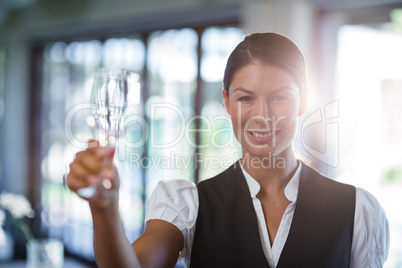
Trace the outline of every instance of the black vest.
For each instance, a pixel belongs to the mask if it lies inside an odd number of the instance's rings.
[[[355,199],[355,187],[337,182],[322,176],[318,172],[303,164],[301,174],[297,200],[291,227],[277,266],[279,268],[290,268],[295,267],[304,268],[329,267],[338,268],[349,267],[354,223]],[[192,250],[190,267],[269,267],[263,251],[259,234],[257,219],[247,184],[238,161],[232,166],[222,173],[211,179],[203,181],[198,184],[199,201],[199,208]]]

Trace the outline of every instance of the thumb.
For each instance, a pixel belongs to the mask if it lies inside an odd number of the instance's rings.
[[[106,147],[97,148],[99,149],[95,152],[100,161],[101,160],[107,160],[109,162],[113,162],[113,158],[116,150],[117,149],[113,147],[111,148]]]
[[[109,160],[113,160],[113,159],[116,149],[115,147],[111,148],[110,147],[108,154],[107,152],[106,158],[111,159]]]

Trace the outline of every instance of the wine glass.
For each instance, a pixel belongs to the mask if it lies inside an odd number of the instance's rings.
[[[124,135],[125,131],[125,119],[127,107],[140,103],[140,87],[139,76],[137,73],[121,69],[116,69],[98,68],[95,71],[90,100],[90,108],[86,120],[88,125],[91,129],[95,137],[103,147],[115,147],[117,142],[117,138]],[[98,190],[105,189],[110,189],[112,185],[108,179],[101,179],[98,184],[79,189],[77,193],[83,197],[89,198],[94,196]]]

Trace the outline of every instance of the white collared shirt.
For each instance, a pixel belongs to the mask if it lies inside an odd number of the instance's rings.
[[[260,200],[256,197],[260,190],[260,184],[247,173],[241,165],[241,167],[245,178],[248,185],[252,200],[257,216],[259,228],[259,232],[263,250],[270,267],[276,267],[280,256],[288,235],[293,217],[297,198],[300,175],[302,165],[299,163],[295,173],[288,183],[284,190],[285,197],[291,202],[286,209],[284,213],[272,246],[270,243],[268,231],[262,207]]]
[[[350,268],[376,268],[381,267],[386,260],[388,255],[389,243],[389,228],[387,219],[384,211],[374,196],[360,188],[356,188],[356,204]],[[166,180],[159,182],[149,200],[145,220],[146,222],[152,219],[158,219],[167,221],[173,224],[183,233],[184,241],[184,245],[179,258],[188,268],[190,263],[192,245],[196,226],[195,225],[198,213],[198,192],[195,184],[186,180]],[[260,190],[260,184],[254,179],[242,168],[243,173],[250,191],[252,201],[258,220],[259,232],[263,250],[269,264],[272,268],[276,267],[288,235],[293,217],[297,198],[302,165],[299,163],[295,173],[288,183],[284,190],[284,194],[291,203],[286,209],[284,213],[274,241],[272,246],[270,243],[269,237],[261,202],[256,196]]]

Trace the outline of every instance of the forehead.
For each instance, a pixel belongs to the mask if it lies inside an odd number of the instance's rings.
[[[282,88],[288,88],[292,90],[298,89],[298,88],[294,80],[286,71],[279,67],[272,65],[260,63],[251,63],[241,68],[234,74],[232,82],[229,87],[229,92],[233,92],[237,88],[242,88],[246,89],[250,91],[273,91]]]

